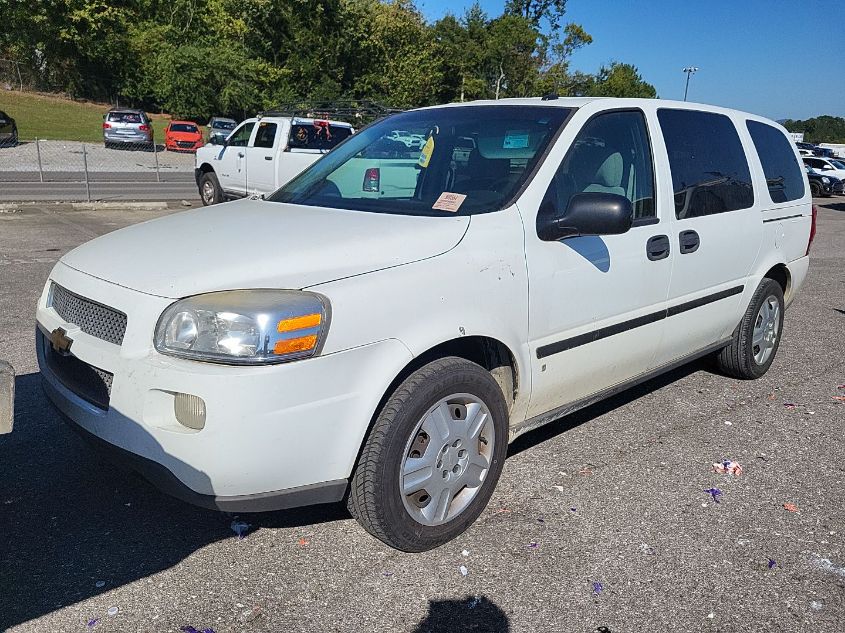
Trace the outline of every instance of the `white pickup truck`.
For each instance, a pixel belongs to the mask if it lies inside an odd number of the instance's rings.
[[[308,118],[273,116],[260,116],[245,120],[221,143],[211,142],[196,151],[195,177],[203,204],[207,205],[255,194],[265,194],[276,190],[342,141],[355,132],[349,123]]]

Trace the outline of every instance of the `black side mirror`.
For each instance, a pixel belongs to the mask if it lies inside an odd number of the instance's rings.
[[[563,216],[556,217],[552,214],[546,222],[538,228],[539,237],[545,241],[555,241],[569,237],[595,235],[623,234],[631,228],[633,221],[633,208],[630,200],[621,195],[606,193],[580,193],[572,196]]]

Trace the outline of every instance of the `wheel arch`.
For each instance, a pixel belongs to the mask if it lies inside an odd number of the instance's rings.
[[[521,376],[516,356],[508,346],[496,338],[480,335],[469,335],[441,342],[414,356],[395,376],[385,388],[373,412],[363,435],[354,463],[358,464],[362,452],[380,411],[395,389],[413,372],[433,361],[443,357],[454,356],[475,362],[488,370],[502,389],[509,411],[513,408],[521,383]],[[349,477],[354,476],[354,468]]]
[[[762,276],[777,282],[780,285],[783,292],[785,303],[788,303],[792,289],[792,284],[791,275],[786,265],[782,263],[778,263],[768,269],[768,271]]]

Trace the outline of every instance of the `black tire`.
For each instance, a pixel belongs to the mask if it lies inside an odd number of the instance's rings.
[[[204,172],[199,181],[199,193],[204,206],[208,206],[212,204],[217,204],[223,202],[223,193],[218,180],[214,172]]]
[[[812,197],[821,197],[823,194],[821,186],[815,182],[810,182],[810,186],[811,192]]]
[[[508,409],[501,389],[490,373],[479,365],[458,357],[446,357],[427,364],[406,378],[386,400],[365,443],[353,476],[348,502],[349,511],[369,533],[393,548],[407,552],[421,552],[440,546],[461,534],[474,522],[487,505],[504,466],[508,442]],[[399,488],[400,474],[408,444],[418,432],[420,421],[435,404],[455,394],[467,394],[481,401],[490,413],[495,437],[485,478],[467,505],[453,517],[438,525],[425,525],[410,515]],[[436,439],[422,451],[437,450]]]
[[[783,291],[779,283],[769,278],[764,278],[756,290],[740,323],[734,332],[731,343],[716,354],[716,362],[720,371],[732,377],[742,379],[757,379],[764,375],[768,370],[775,358],[782,335],[784,312],[784,302]],[[755,357],[760,348],[753,343],[755,325],[759,323],[761,309],[764,303],[771,299],[776,302],[778,309],[773,349],[761,363]]]

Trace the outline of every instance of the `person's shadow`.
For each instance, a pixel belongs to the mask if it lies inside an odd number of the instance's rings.
[[[508,617],[500,607],[484,596],[469,596],[460,600],[432,600],[429,604],[429,611],[426,617],[413,629],[413,633],[461,633],[469,631],[481,633],[506,633],[510,631],[510,625]]]

